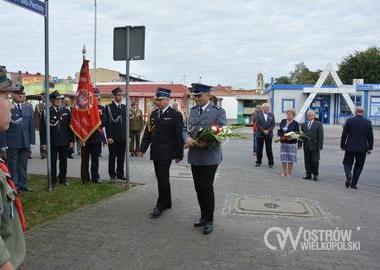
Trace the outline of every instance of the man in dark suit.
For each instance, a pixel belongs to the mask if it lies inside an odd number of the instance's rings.
[[[12,177],[18,189],[22,191],[32,191],[27,185],[27,169],[30,147],[35,144],[35,131],[33,115],[33,110],[31,106],[23,103],[25,95],[24,87],[19,84],[20,90],[12,94],[13,103],[11,122],[10,126],[7,132],[6,145],[7,143],[7,163]]]
[[[62,105],[62,99],[65,97],[57,91],[55,91],[48,96],[52,105],[50,108],[50,118],[48,122],[50,126],[51,160],[51,169],[53,188],[55,187],[57,180],[57,160],[59,156],[59,176],[58,174],[59,183],[66,186],[69,185],[66,178],[67,170],[67,161],[69,149],[73,148],[74,142],[74,134],[70,128],[71,116],[71,112]],[[46,119],[45,112],[43,112],[40,123],[41,145],[43,150],[46,150]]]
[[[103,126],[105,122],[104,108],[105,107],[98,103],[98,109],[101,121],[101,124],[97,130],[89,137],[85,143],[81,143],[82,147],[81,148],[81,183],[86,184],[90,179],[89,166],[90,160],[91,156],[91,179],[93,183],[98,183],[99,179],[99,157],[101,153],[102,147],[103,138],[104,138]],[[94,88],[94,93],[96,97],[100,96],[100,92],[98,88]]]
[[[158,109],[152,112],[150,116],[149,122],[146,127],[140,147],[140,152],[145,153],[150,144],[150,159],[153,160],[155,172],[158,184],[158,191],[159,195],[157,201],[156,206],[151,214],[151,217],[159,217],[165,209],[170,209],[172,205],[170,184],[169,179],[169,173],[172,160],[175,159],[176,163],[180,162],[183,158],[183,147],[184,143],[182,135],[183,129],[183,120],[182,115],[169,106],[171,90],[163,88],[158,88],[156,93],[155,100]]]
[[[348,189],[351,186],[352,189],[357,189],[357,184],[364,165],[367,154],[371,154],[373,147],[374,140],[372,126],[371,122],[363,117],[364,111],[364,107],[357,107],[355,111],[355,116],[347,120],[344,126],[343,131],[341,138],[341,148],[345,153],[343,163],[346,176],[346,181],[345,185]],[[352,169],[354,161],[355,160],[354,170],[352,174]]]
[[[265,142],[266,153],[268,160],[268,166],[273,169],[274,162],[273,157],[272,146],[273,130],[275,126],[275,117],[273,113],[269,112],[269,104],[265,102],[262,106],[262,110],[256,116],[256,123],[257,131],[256,135],[257,145],[257,150],[256,154],[257,158],[256,163],[256,167],[258,167],[262,164],[263,150],[264,144]]]
[[[123,91],[119,86],[112,91],[113,96],[113,100],[111,104],[106,105],[105,110],[106,126],[105,124],[108,145],[109,151],[109,160],[108,167],[109,175],[112,182],[117,179],[122,180],[127,180],[124,176],[124,165],[126,146],[126,105],[121,103],[124,96]],[[117,162],[116,172],[115,170],[115,162]]]
[[[307,115],[308,121],[301,125],[301,131],[308,137],[303,141],[299,141],[298,148],[301,149],[303,144],[304,154],[304,161],[305,165],[306,175],[303,179],[318,181],[319,169],[320,152],[323,148],[324,132],[321,122],[315,120],[315,112],[312,110],[308,110]]]

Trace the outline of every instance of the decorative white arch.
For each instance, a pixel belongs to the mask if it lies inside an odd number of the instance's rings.
[[[296,121],[300,122],[302,121],[307,110],[318,93],[319,94],[341,94],[345,100],[350,110],[354,115],[355,106],[351,99],[349,94],[355,94],[355,89],[353,85],[344,85],[337,74],[335,70],[333,70],[332,65],[329,63],[326,68],[321,74],[318,80],[313,88],[307,87],[303,89],[303,93],[310,93],[300,110],[295,117]],[[330,87],[326,87],[322,88],[323,83],[325,82],[329,74],[331,75],[337,87],[337,88]]]

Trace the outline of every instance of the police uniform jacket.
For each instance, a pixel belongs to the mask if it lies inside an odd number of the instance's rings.
[[[86,142],[86,144],[102,143],[104,140],[104,136],[103,127],[106,121],[104,111],[105,111],[105,107],[101,105],[98,105],[99,115],[100,113],[101,124],[99,128],[90,136]]]
[[[51,145],[54,147],[58,147],[69,146],[69,142],[74,142],[74,134],[70,128],[71,116],[70,110],[63,106],[57,107],[52,106],[50,109],[50,121],[49,119],[50,127],[50,131]],[[45,113],[43,112],[40,123],[40,136],[41,145],[46,145],[46,134]]]
[[[201,128],[206,128],[210,127],[214,125],[221,127],[226,125],[226,114],[225,110],[219,107],[210,103],[200,115],[200,107],[198,106],[191,108],[187,127],[184,133],[184,138],[186,141],[188,137],[195,139],[197,134]],[[220,164],[222,160],[222,150],[220,144],[215,143],[209,145],[205,148],[191,147],[188,152],[188,163],[199,166],[204,165],[213,165]]]
[[[166,111],[159,115],[159,110],[156,110],[151,113],[149,121],[145,129],[140,148],[141,153],[145,153],[150,144],[151,145],[150,152],[150,160],[165,160],[182,159],[184,150],[183,149],[184,143],[182,135],[183,129],[183,121],[182,114],[176,111],[169,106]]]
[[[21,110],[15,105],[11,110],[11,120],[9,128],[7,132],[6,144],[9,149],[25,149],[30,148],[31,144],[35,145],[35,131],[33,115],[33,110],[31,105],[24,104],[20,104],[21,106]]]
[[[112,138],[115,142],[118,141],[125,142],[126,140],[126,108],[125,104],[120,104],[120,110],[114,101],[110,104],[106,105],[105,109],[105,113],[106,125],[105,124],[107,138]]]

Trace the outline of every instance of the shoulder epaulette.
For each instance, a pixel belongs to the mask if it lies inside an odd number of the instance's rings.
[[[212,107],[218,110],[223,109],[221,107],[216,105],[212,105]]]

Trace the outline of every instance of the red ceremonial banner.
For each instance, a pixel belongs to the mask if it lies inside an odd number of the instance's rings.
[[[89,61],[84,59],[83,62],[80,73],[78,86],[77,93],[74,106],[73,106],[70,126],[74,133],[80,140],[84,142],[98,129],[101,124],[100,114],[99,114],[97,97],[95,95],[93,90],[93,86],[90,79],[89,66]]]

